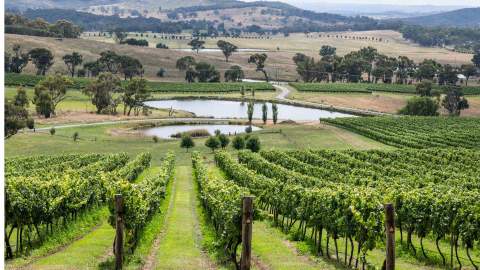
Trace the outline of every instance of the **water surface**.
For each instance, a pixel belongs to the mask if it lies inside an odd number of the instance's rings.
[[[203,129],[208,131],[211,135],[215,134],[215,130],[220,130],[222,134],[233,135],[243,133],[248,126],[246,125],[229,125],[212,124],[208,125],[177,125],[156,127],[143,130],[143,134],[147,136],[156,136],[160,138],[167,139],[171,139],[171,135],[187,131]],[[261,129],[259,127],[252,126],[252,130],[256,131]]]
[[[224,118],[247,118],[247,103],[238,101],[208,100],[193,99],[191,100],[169,100],[149,101],[144,103],[147,105],[156,108],[162,108],[187,111],[193,113],[197,116],[205,117]],[[295,106],[291,105],[277,104],[278,110],[278,119],[283,120],[306,121],[314,121],[323,118],[352,117],[352,115],[324,110]],[[262,103],[256,103],[254,107],[254,119],[262,119]],[[268,111],[267,118],[272,119],[272,103],[267,103]]]

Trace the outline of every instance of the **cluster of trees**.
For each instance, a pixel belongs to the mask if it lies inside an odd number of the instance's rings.
[[[416,91],[419,96],[411,98],[407,102],[406,106],[399,111],[400,114],[406,115],[429,116],[438,116],[440,107],[441,106],[448,112],[450,116],[459,116],[462,110],[469,108],[469,104],[460,87],[451,85],[447,87],[443,95],[441,91],[433,90],[433,83],[430,81],[424,81],[416,84]]]
[[[53,59],[54,57],[50,50],[43,48],[34,48],[28,52],[24,52],[18,44],[13,45],[13,55],[5,51],[5,72],[21,73],[26,66],[27,66],[29,62],[33,63],[37,70],[37,75],[45,75],[48,70],[53,64]]]
[[[257,136],[251,136],[248,134],[244,136],[240,135],[235,136],[232,141],[232,147],[237,150],[248,149],[254,152],[260,151],[261,146],[261,142]],[[205,142],[205,146],[209,148],[214,152],[216,149],[220,148],[225,149],[230,143],[230,138],[226,134],[222,134],[220,130],[216,130],[214,136],[210,136]],[[180,148],[185,148],[187,152],[191,148],[195,147],[195,143],[191,135],[186,134],[182,136],[180,143]]]
[[[5,13],[5,33],[36,36],[54,37],[67,38],[78,38],[82,32],[82,28],[76,25],[69,21],[62,19],[56,20],[56,22],[52,24],[49,23],[43,19],[38,17],[34,20],[30,20],[23,16],[17,14]]]
[[[143,39],[138,39],[130,38],[121,41],[120,44],[126,44],[136,46],[142,46],[147,47],[149,46],[149,42],[147,40]]]
[[[185,72],[185,80],[190,83],[195,81],[202,82],[220,82],[220,74],[213,65],[206,62],[197,62],[194,57],[190,56],[186,56],[177,60],[176,64],[176,68],[180,70]],[[241,81],[244,77],[244,73],[240,66],[235,65],[226,70],[224,75],[226,82],[230,81],[234,82]]]
[[[108,72],[114,74],[122,74],[125,80],[130,79],[136,76],[143,76],[144,70],[142,63],[137,59],[130,56],[124,55],[120,55],[112,51],[105,51],[100,53],[100,57],[95,61],[88,62],[83,65],[85,71],[88,76],[97,77],[100,73],[104,72]]]
[[[336,48],[326,45],[321,47],[319,54],[321,57],[318,62],[312,57],[299,53],[294,56],[293,60],[297,67],[297,72],[303,81],[308,82],[335,82],[339,81],[344,82],[361,82],[366,74],[368,82],[378,83],[380,81],[384,83],[412,84],[414,80],[420,81],[425,80],[437,81],[440,85],[456,84],[458,80],[457,74],[461,73],[464,74],[468,83],[469,78],[478,74],[477,70],[480,66],[480,49],[472,59],[472,64],[465,64],[458,68],[448,64],[442,65],[434,60],[430,59],[426,59],[422,62],[417,64],[406,56],[390,57],[380,53],[374,47],[364,47],[357,51],[351,52],[342,57],[336,54]]]
[[[423,46],[436,46],[440,47],[449,46],[455,46],[464,48],[473,52],[474,45],[480,46],[480,28],[459,28],[437,27],[424,27],[416,25],[405,25],[398,29],[402,34],[404,38],[411,40]]]

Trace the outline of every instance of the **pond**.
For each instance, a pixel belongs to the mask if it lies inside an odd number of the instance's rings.
[[[228,118],[247,118],[247,103],[238,101],[210,100],[190,99],[188,100],[169,100],[149,101],[144,103],[147,105],[154,108],[158,108],[180,110],[191,112],[199,117]],[[277,104],[278,110],[278,119],[281,120],[306,121],[315,121],[321,118],[353,117],[353,115],[325,110],[301,107],[291,105]],[[254,119],[262,119],[262,103],[256,103],[254,107]],[[272,114],[271,103],[267,103],[268,109],[268,119],[272,119]]]
[[[195,130],[207,130],[211,135],[215,134],[215,130],[220,130],[224,134],[232,134],[244,133],[246,128],[249,126],[245,125],[235,125],[215,124],[203,125],[177,125],[156,127],[143,130],[143,134],[147,136],[156,136],[163,139],[171,139],[174,134]],[[252,126],[252,131],[256,131],[262,129],[258,127]]]

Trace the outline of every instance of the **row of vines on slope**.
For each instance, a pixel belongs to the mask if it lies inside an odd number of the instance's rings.
[[[194,178],[199,186],[201,202],[212,222],[218,237],[218,246],[222,248],[227,256],[235,263],[237,269],[239,269],[239,264],[237,260],[237,251],[238,247],[241,243],[242,211],[242,197],[249,194],[249,190],[234,183],[234,182],[220,178],[208,172],[207,166],[203,162],[201,156],[197,151],[192,154],[192,161]]]
[[[216,154],[216,162],[228,176],[251,189],[259,198],[263,206],[271,211],[276,221],[288,230],[299,220],[300,236],[305,237],[307,227],[312,228],[312,235],[318,247],[318,253],[322,254],[321,234],[324,229],[327,233],[327,242],[326,255],[328,256],[328,238],[333,237],[337,254],[336,240],[342,236],[346,243],[350,241],[350,258],[344,256],[346,265],[352,264],[354,246],[353,239],[358,243],[357,252],[362,252],[364,258],[367,251],[373,249],[383,236],[383,216],[382,203],[393,202],[396,208],[396,220],[403,239],[403,231],[407,231],[407,246],[416,254],[411,235],[415,234],[420,238],[423,256],[427,257],[423,244],[423,239],[428,236],[434,236],[438,251],[445,266],[446,259],[437,242],[449,236],[451,248],[449,265],[453,265],[453,254],[455,254],[458,265],[462,264],[457,250],[461,242],[466,249],[469,262],[475,267],[476,262],[471,258],[470,251],[480,239],[480,202],[478,167],[474,165],[479,159],[479,153],[472,150],[460,149],[430,149],[425,150],[402,150],[394,152],[374,151],[262,151],[260,155],[247,152],[239,152],[239,163],[226,153],[220,152]],[[464,171],[455,170],[459,164],[463,164]],[[417,171],[414,164],[418,164]]]
[[[351,118],[321,119],[323,121],[344,128],[368,137],[386,144],[401,148],[407,147],[416,148],[449,147],[480,148],[480,118],[454,117],[422,117],[416,116],[394,117],[383,117]]]
[[[115,228],[115,205],[114,198],[115,194],[120,194],[123,196],[124,208],[124,222],[126,239],[125,244],[126,249],[129,254],[133,253],[144,228],[148,223],[153,215],[157,212],[160,205],[166,194],[166,188],[174,173],[175,161],[175,157],[173,153],[168,153],[163,160],[159,170],[146,176],[139,182],[134,182],[142,172],[150,166],[152,156],[148,153],[142,153],[128,165],[120,170],[109,175],[114,180],[108,193],[110,214],[110,224]]]
[[[18,163],[13,159],[7,161],[6,171],[10,172],[6,179],[5,186],[5,194],[6,226],[8,230],[6,237],[7,257],[13,256],[9,240],[15,228],[17,232],[16,247],[17,256],[21,254],[27,247],[24,243],[23,237],[25,233],[30,247],[34,228],[36,233],[36,238],[41,242],[43,237],[53,233],[53,226],[61,222],[65,224],[70,220],[74,220],[78,213],[82,213],[92,207],[100,205],[105,201],[106,189],[102,174],[116,170],[124,165],[128,160],[127,154],[120,154],[101,156],[95,154],[91,155],[70,155],[64,162],[56,156],[45,160],[41,157],[34,157],[24,160],[20,159]],[[30,175],[31,170],[37,172]],[[21,164],[27,165],[22,169]],[[60,166],[63,170],[57,170]]]

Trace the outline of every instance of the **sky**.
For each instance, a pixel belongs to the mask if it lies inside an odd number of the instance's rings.
[[[345,4],[343,3],[366,4],[380,4],[403,5],[441,5],[464,6],[480,6],[480,0],[401,0],[403,1],[395,0],[332,0],[323,1],[313,0],[278,0],[284,2],[295,5],[300,6],[303,4],[314,4],[319,5],[323,2],[330,3],[328,4],[335,3],[340,3]]]

